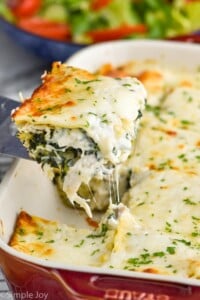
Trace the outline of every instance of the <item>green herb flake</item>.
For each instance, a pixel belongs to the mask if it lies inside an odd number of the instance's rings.
[[[189,241],[184,240],[186,239],[174,239],[175,244],[177,242],[179,242],[185,244],[187,246],[191,246],[191,242]]]
[[[41,231],[36,231],[35,233],[38,237],[38,239],[41,239],[43,237],[44,233]]]
[[[200,236],[200,233],[196,231],[197,232],[193,232],[192,231],[191,236],[194,237]]]
[[[122,83],[122,86],[127,87],[131,87],[132,85],[128,83],[124,83],[123,85]]]
[[[158,252],[154,252],[153,255],[155,257],[161,257],[165,256],[165,253],[162,251]]]
[[[98,82],[102,80],[98,79],[90,80],[86,81],[83,81],[77,78],[75,78],[76,83],[79,84],[85,84],[83,85],[88,84],[94,82]]]
[[[24,228],[20,227],[18,230],[18,234],[22,236],[26,234],[26,232]]]
[[[97,249],[93,251],[90,255],[93,256],[101,250],[99,249]]]
[[[92,112],[88,112],[88,116],[89,115],[97,116],[97,114]]]
[[[104,123],[108,124],[109,122],[107,118],[107,114],[102,114],[101,118],[101,122]]]
[[[181,124],[184,125],[191,125],[195,123],[188,120],[181,120]]]
[[[80,248],[84,243],[85,242],[84,239],[82,239],[79,244],[74,245],[74,247]]]
[[[182,154],[177,157],[183,161],[183,162],[187,162],[189,160],[187,159],[185,154]]]
[[[200,218],[193,216],[192,215],[192,219],[196,221],[200,221]]]
[[[86,89],[88,91],[92,90],[91,89],[91,86],[87,86]]]
[[[150,260],[150,254],[148,253],[143,253],[145,254],[141,254],[140,257],[132,258],[128,259],[127,262],[132,265],[136,267],[138,267],[142,265],[152,264],[151,263],[153,262],[151,258]]]
[[[145,204],[145,202],[140,202],[137,206],[137,207],[141,206]]]
[[[148,112],[152,112],[156,117],[159,117],[160,116],[160,112],[161,108],[158,106],[153,106],[148,104],[146,105],[146,109]]]
[[[106,234],[108,230],[108,225],[103,223],[101,226],[101,231],[99,232],[88,235],[87,238],[96,238],[105,237]]]
[[[166,222],[165,227],[165,231],[170,233],[171,232],[172,232],[171,224],[168,222]]]
[[[76,100],[80,102],[86,101],[86,99],[84,98],[80,98]]]
[[[157,170],[163,170],[167,168],[170,168],[170,162],[171,164],[170,160],[167,160],[167,161],[160,163],[157,168],[159,169]]]
[[[87,119],[84,125],[84,127],[89,128],[90,126],[90,124],[88,120]]]
[[[193,201],[189,198],[185,198],[184,200],[183,198],[183,202],[188,205],[197,205],[197,203]]]
[[[127,236],[131,236],[133,234],[131,232],[127,232],[126,234]]]
[[[176,247],[170,246],[166,248],[166,251],[171,255],[175,254],[176,250]]]

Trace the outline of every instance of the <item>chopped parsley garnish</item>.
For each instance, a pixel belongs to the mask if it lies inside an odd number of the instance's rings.
[[[92,112],[88,112],[88,116],[89,115],[97,116],[97,114]]]
[[[170,223],[168,222],[166,222],[165,229],[165,231],[170,233],[171,231],[172,233],[172,228]]]
[[[108,123],[109,122],[107,118],[107,114],[102,114],[101,118],[101,122],[104,123]]]
[[[193,216],[192,215],[192,219],[196,221],[200,221],[200,218]]]
[[[127,83],[123,83],[125,84],[122,84],[122,86],[127,87],[131,87],[131,84]]]
[[[146,105],[146,109],[148,112],[152,112],[155,116],[156,117],[160,117],[160,115],[161,107],[159,106],[153,106],[148,104]]]
[[[188,205],[197,205],[197,203],[193,201],[189,198],[185,198],[184,200],[183,198],[183,202]]]
[[[97,249],[95,250],[91,253],[91,257],[92,256],[99,252],[100,250],[101,249]]]
[[[170,246],[166,248],[166,251],[171,255],[175,254],[176,250],[176,248],[172,246]]]
[[[139,206],[141,206],[145,204],[145,202],[139,202],[141,203],[137,204],[137,208]]]
[[[74,247],[80,248],[84,243],[84,240],[81,240],[79,244],[74,245]]]
[[[192,231],[191,236],[194,237],[200,236],[200,232],[196,231],[194,232],[193,233]]]
[[[18,234],[23,236],[23,235],[27,234],[26,233],[25,229],[21,227],[21,228],[18,229]]]
[[[83,81],[77,78],[75,78],[76,83],[79,84],[88,84],[93,82],[97,82],[102,81],[100,79],[96,79],[85,81]]]
[[[165,256],[165,253],[162,251],[158,252],[154,252],[153,255],[155,257],[161,257]]]
[[[181,120],[181,124],[184,125],[190,125],[194,124],[194,122],[187,120]]]
[[[88,235],[87,238],[96,238],[105,237],[106,234],[108,230],[108,225],[103,223],[101,226],[101,231],[99,232]]]
[[[44,233],[41,231],[36,231],[35,233],[38,237],[38,239],[41,239],[43,237]]]
[[[172,161],[168,160],[164,162],[163,162],[158,165],[158,170],[163,170],[167,168],[171,168],[171,162]]]
[[[131,236],[133,234],[131,232],[127,232],[126,234],[127,236]]]
[[[177,156],[179,157],[178,158],[182,160],[183,162],[187,162],[189,160],[186,158],[186,154],[181,154]]]
[[[190,246],[191,244],[191,242],[189,241],[184,240],[186,239],[174,239],[174,242],[172,243],[176,244],[176,242],[179,242],[185,244],[186,246]]]
[[[84,125],[84,127],[89,128],[90,124],[88,120],[87,119]]]
[[[139,257],[129,258],[127,261],[127,262],[135,267],[139,267],[142,265],[146,265],[152,263],[153,263],[153,259],[158,258],[165,258],[167,254],[174,255],[176,251],[176,247],[170,246],[166,248],[166,252],[162,251],[158,251],[153,253],[152,254],[147,251],[149,250],[144,249],[145,252],[140,255]],[[173,265],[168,265],[167,268],[169,268]],[[126,268],[128,268],[127,266]]]
[[[151,258],[150,259],[150,254],[148,253],[144,253],[146,254],[141,254],[139,257],[127,259],[129,260],[127,262],[132,265],[136,267],[138,267],[142,265],[152,264],[151,263],[153,262]]]

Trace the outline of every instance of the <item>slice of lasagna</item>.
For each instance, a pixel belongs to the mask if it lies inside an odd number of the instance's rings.
[[[108,186],[108,181],[112,182],[113,171],[117,166],[126,161],[133,148],[139,120],[145,105],[146,92],[142,84],[136,79],[130,77],[122,78],[112,78],[100,75],[92,74],[84,70],[72,67],[56,62],[53,66],[51,71],[43,76],[43,83],[33,94],[31,98],[24,101],[20,107],[13,112],[12,117],[17,126],[19,132],[18,136],[28,150],[32,158],[39,162],[44,170],[56,185],[62,195],[72,204],[81,207],[91,216],[90,208],[104,209],[109,201],[109,193],[113,188]],[[119,174],[124,172],[121,167]],[[105,198],[105,189],[107,194]]]

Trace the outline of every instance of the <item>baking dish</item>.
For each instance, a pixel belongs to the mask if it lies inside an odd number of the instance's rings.
[[[0,189],[0,264],[10,287],[16,299],[56,299],[60,300],[69,299],[89,299],[149,300],[179,300],[184,299],[195,300],[200,299],[200,281],[195,279],[185,279],[173,276],[164,276],[119,270],[70,266],[34,258],[16,251],[7,245],[9,239],[13,231],[17,213],[22,209],[32,214],[70,224],[83,227],[87,226],[84,213],[65,207],[59,199],[52,185],[35,162],[23,160],[15,162],[2,183]],[[138,41],[118,41],[95,45],[82,50],[68,60],[68,64],[84,68],[93,71],[103,64],[110,62],[114,65],[119,65],[131,60],[144,59],[146,58],[160,60],[170,65],[192,69],[197,67],[200,63],[199,46],[168,42]]]

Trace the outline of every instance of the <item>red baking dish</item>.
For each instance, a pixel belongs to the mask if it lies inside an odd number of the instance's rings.
[[[102,299],[111,300],[200,300],[200,280],[183,278],[176,276],[168,276],[135,272],[130,271],[76,266],[53,262],[40,259],[19,252],[7,245],[12,233],[18,212],[22,209],[31,214],[69,224],[83,227],[88,226],[83,213],[64,206],[60,200],[52,184],[46,177],[35,162],[24,160],[17,160],[6,175],[0,187],[0,265],[13,295],[15,299],[21,299],[76,300],[81,299],[90,300],[98,300]],[[170,65],[192,69],[200,65],[200,46],[173,42],[151,41],[119,41],[100,44],[83,49],[68,60],[68,64],[94,71],[103,64],[109,62],[116,66],[131,60],[144,59],[154,59],[163,61]]]

